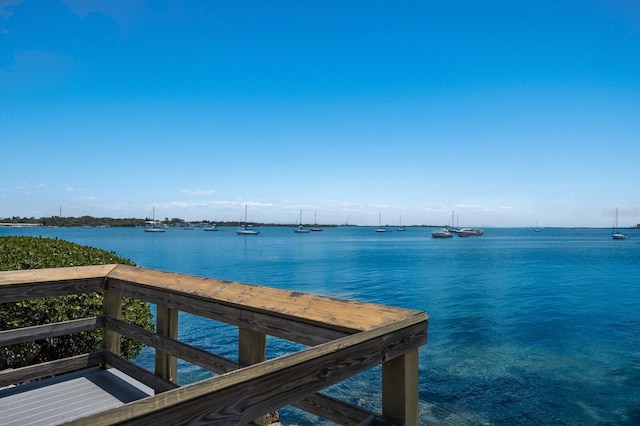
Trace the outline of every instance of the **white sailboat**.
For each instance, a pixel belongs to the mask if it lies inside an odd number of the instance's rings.
[[[165,232],[165,228],[157,221],[155,219],[155,207],[153,207],[152,212],[152,219],[145,222],[145,226],[144,231],[147,232]]]
[[[621,240],[629,238],[624,234],[618,231],[618,208],[616,207],[614,224],[612,230],[612,239],[617,240]]]
[[[239,235],[258,235],[260,232],[251,226],[247,224],[247,205],[245,205],[245,208],[244,221],[239,223],[236,233]]]
[[[375,232],[387,232],[388,230],[384,227],[381,226],[381,213],[379,213],[379,225],[375,230]]]
[[[406,230],[404,226],[402,224],[402,220],[400,215],[399,226],[395,229],[398,231],[404,231]]]
[[[318,228],[317,221],[317,213],[318,212],[314,213],[314,225],[311,229],[311,231],[315,232],[319,232],[324,230],[323,229],[319,227]]]
[[[302,210],[300,210],[299,221],[299,226],[293,231],[296,233],[309,233],[311,232],[310,229],[306,228],[302,225]]]
[[[541,232],[540,228],[538,226],[538,222],[536,219],[536,224],[534,228],[533,229],[534,232]]]

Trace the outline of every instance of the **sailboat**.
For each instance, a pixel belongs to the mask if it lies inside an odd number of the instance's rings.
[[[152,219],[145,222],[145,226],[144,231],[147,232],[165,232],[165,228],[158,222],[155,219],[155,207],[153,207],[152,212]]]
[[[406,230],[404,226],[402,224],[402,220],[400,216],[399,226],[395,229],[398,231],[404,231]]]
[[[615,217],[614,223],[612,231],[612,239],[617,240],[627,239],[628,237],[624,234],[618,231],[618,208],[616,208]]]
[[[247,205],[245,205],[244,223],[242,226],[242,222],[240,222],[236,231],[237,235],[257,235],[260,233],[258,230],[254,229],[249,225],[247,225]]]
[[[536,224],[534,228],[533,229],[534,232],[541,232],[540,228],[538,227],[538,223],[536,219]]]
[[[379,213],[379,225],[375,230],[375,232],[386,232],[389,231],[385,228],[381,226],[381,213]]]
[[[318,228],[317,221],[317,213],[314,213],[314,225],[311,229],[311,231],[315,232],[319,232],[324,230],[323,229],[319,227]]]
[[[302,224],[302,210],[300,210],[299,221],[299,226],[293,231],[296,233],[310,233],[310,229],[305,228]]]

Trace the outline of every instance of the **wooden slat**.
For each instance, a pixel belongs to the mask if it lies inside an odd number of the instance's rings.
[[[235,370],[239,368],[240,364],[236,362],[181,342],[156,333],[151,332],[143,328],[111,318],[105,318],[106,327],[115,330],[129,338],[139,341],[144,344],[211,371],[220,374]]]
[[[401,426],[400,422],[384,418],[370,411],[344,402],[326,395],[317,393],[311,396],[303,398],[290,404],[305,411],[340,425],[345,426],[379,425],[380,426]]]
[[[104,354],[104,359],[106,363],[112,366],[138,381],[153,389],[158,393],[178,388],[178,385],[163,379],[144,369],[124,359],[117,355],[107,351]]]
[[[188,295],[240,307],[244,310],[266,313],[296,320],[309,324],[332,325],[336,329],[361,331],[366,330],[406,318],[409,310],[387,306],[325,297],[311,294],[206,278],[119,265],[108,273],[109,280],[116,279],[151,288],[160,288],[167,293]]]
[[[427,338],[427,316],[423,314],[375,329],[350,336],[296,353],[257,364],[229,373],[129,404],[117,410],[111,410],[102,414],[85,418],[81,424],[104,425],[122,422],[126,424],[152,424],[160,422],[175,424],[186,424],[192,422],[205,424],[243,424],[256,417],[334,384],[402,354],[425,343]]]
[[[29,327],[11,330],[0,331],[0,347],[48,338],[81,332],[94,330],[103,326],[104,320],[98,317],[90,317],[81,319]]]
[[[41,269],[9,271],[0,271],[0,301],[5,302],[12,302],[31,299],[84,293],[101,292],[108,272],[114,269],[115,265],[97,265],[94,266]]]
[[[98,351],[91,353],[72,357],[29,366],[16,369],[0,370],[0,386],[4,386],[8,385],[65,373],[85,368],[93,367],[99,365],[103,360],[104,351]]]

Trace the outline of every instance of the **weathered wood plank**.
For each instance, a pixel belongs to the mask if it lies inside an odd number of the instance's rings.
[[[138,285],[150,288],[160,288],[166,292],[174,294],[183,294],[241,307],[243,310],[266,313],[296,320],[309,324],[330,325],[348,332],[366,330],[403,319],[407,316],[408,310],[394,307],[327,297],[311,294],[220,280],[119,265],[108,273],[109,280],[116,279],[127,282],[134,282]]]
[[[159,289],[149,288],[138,286],[136,284],[113,279],[109,279],[109,287],[121,292],[127,296],[197,315],[236,326],[260,332],[310,346],[316,345],[352,334],[358,330],[341,331],[330,325],[324,326],[307,324],[300,320],[287,319],[262,313],[248,311],[239,306],[232,306],[223,304],[216,301],[197,298],[187,295],[169,293]]]
[[[263,362],[266,358],[266,334],[241,328],[239,330],[239,341],[238,358],[241,365],[249,365]]]
[[[113,264],[99,265],[71,267],[33,269],[5,271],[0,271],[0,287],[7,285],[13,285],[43,283],[56,282],[62,282],[79,280],[81,281],[94,278],[103,278],[118,265]]]
[[[5,302],[12,302],[37,298],[51,297],[72,294],[99,292],[103,290],[106,275],[113,269],[116,265],[97,265],[94,266],[41,269],[9,271],[0,271],[0,301]]]
[[[0,370],[0,386],[4,386],[56,375],[69,372],[76,370],[97,366],[103,361],[104,351],[97,351],[92,353],[34,365],[16,369]]]
[[[103,311],[104,315],[119,319],[122,317],[122,294],[112,290],[106,290],[104,294]],[[120,335],[116,332],[110,329],[105,329],[103,337],[103,348],[113,354],[120,355]]]
[[[239,335],[238,356],[239,362],[243,365],[250,365],[259,363],[266,360],[266,334],[250,330],[239,328]],[[266,415],[253,419],[253,423],[260,426],[267,424],[267,420]]]
[[[382,368],[382,412],[384,416],[399,419],[404,424],[408,426],[418,426],[418,370],[419,366],[418,353],[418,348],[415,348],[394,359],[383,363]]]
[[[116,330],[121,334],[132,339],[137,340],[146,345],[216,373],[221,374],[238,369],[241,365],[236,362],[181,342],[156,333],[151,332],[143,328],[111,318],[105,318],[106,327]]]
[[[103,326],[105,321],[99,317],[90,317],[81,319],[49,324],[34,326],[11,330],[0,331],[0,347],[48,338],[60,336],[79,332],[90,331]]]
[[[179,387],[177,384],[168,381],[124,359],[117,355],[105,350],[104,357],[105,362],[110,365],[142,383],[151,388],[157,393],[175,389]]]
[[[311,396],[303,398],[291,404],[296,407],[342,426],[357,426],[366,425],[393,426],[400,426],[401,423],[390,419],[386,419],[379,415],[370,411],[344,402],[326,395],[317,393]]]
[[[174,340],[178,338],[178,310],[167,307],[163,305],[158,305],[156,313],[156,330],[158,334],[166,336]],[[177,358],[169,353],[160,350],[156,350],[155,361],[155,374],[169,381],[177,383]]]
[[[121,408],[83,419],[87,424],[104,425],[122,422],[126,424],[153,424],[161,421],[173,424],[237,424],[248,423],[252,419],[345,379],[401,355],[409,349],[418,347],[427,341],[427,321],[425,314],[343,338],[293,354],[267,361],[158,395],[153,398],[138,401]]]

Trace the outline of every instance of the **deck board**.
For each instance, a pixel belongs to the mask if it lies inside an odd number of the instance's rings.
[[[153,390],[127,376],[115,369],[103,370],[97,367],[63,375],[10,388],[0,389],[0,426],[22,426],[31,425],[35,426],[54,425],[112,408],[118,407],[130,402],[153,395]]]

